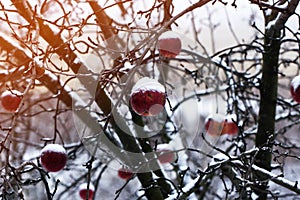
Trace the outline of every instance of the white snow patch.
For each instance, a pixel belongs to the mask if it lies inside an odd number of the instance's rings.
[[[73,62],[74,64],[78,64],[82,63],[82,62],[79,57],[76,57]]]
[[[208,115],[208,116],[205,121],[206,123],[208,120],[212,120],[220,123],[224,122],[225,118],[225,115],[217,113],[212,114]]]
[[[20,91],[14,90],[7,90],[2,93],[1,97],[13,95],[16,96],[22,96],[23,95]]]
[[[137,82],[133,87],[131,93],[131,95],[141,90],[149,90],[161,92],[165,93],[165,89],[164,86],[157,81],[153,79],[147,77],[143,77],[138,81]]]
[[[36,57],[33,58],[34,61],[36,65],[40,66],[39,67],[43,66],[43,62],[39,59],[40,58],[36,56]]]
[[[168,31],[164,32],[164,33],[160,35],[158,39],[160,40],[163,39],[178,38],[180,37],[174,32],[172,31]]]
[[[46,145],[42,150],[41,153],[48,152],[54,152],[66,154],[66,151],[64,147],[58,144],[50,144]]]
[[[226,157],[226,155],[222,153],[219,153],[215,155],[212,159],[209,165],[212,166],[212,165],[216,165],[221,164],[219,163],[225,161],[229,159],[227,155]]]
[[[300,84],[300,75],[299,75],[295,77],[294,77],[291,82],[291,86],[293,87],[294,93],[299,86]]]
[[[227,122],[236,122],[237,121],[237,117],[236,114],[228,114],[230,115],[226,115],[225,120],[227,120]]]
[[[86,190],[88,185],[87,183],[82,183],[79,187],[79,191],[82,190]],[[94,191],[95,189],[94,185],[91,183],[89,185],[89,190],[90,190]]]

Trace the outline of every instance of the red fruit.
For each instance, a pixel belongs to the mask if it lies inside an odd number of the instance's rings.
[[[299,88],[300,84],[300,75],[297,76],[292,79],[290,89],[292,97],[297,103],[300,103],[300,86]]]
[[[175,159],[175,155],[173,151],[168,149],[160,149],[162,150],[157,150],[157,154],[159,162],[162,164],[170,163],[174,161]]]
[[[232,120],[236,120],[236,116],[234,115],[229,115],[228,117],[227,115],[224,123],[224,126],[221,134],[225,134],[234,135],[238,133],[239,129],[235,122]]]
[[[223,130],[224,124],[224,119],[223,117],[219,115],[214,115],[216,116],[208,116],[205,121],[205,128],[208,134],[212,136],[217,136],[221,135]]]
[[[181,49],[181,41],[179,37],[171,31],[168,31],[164,33],[158,38],[158,47],[160,55],[167,58],[174,58],[180,53]]]
[[[66,164],[67,160],[67,154],[65,148],[58,144],[48,144],[42,149],[40,158],[42,166],[48,171],[51,172],[56,172],[62,170]]]
[[[22,93],[16,90],[7,91],[9,90],[5,91],[4,91],[1,96],[1,103],[4,109],[10,112],[15,112],[18,108],[20,104],[22,97]]]
[[[124,168],[122,168],[118,170],[118,176],[123,179],[128,180],[131,178],[132,178],[133,174],[133,172],[128,169]]]
[[[152,116],[157,115],[161,112],[163,111],[166,100],[166,96],[164,88],[160,83],[153,79],[147,78],[149,77],[145,77],[141,79],[134,85],[134,86],[131,93],[130,102],[132,109],[138,114],[142,116]]]
[[[79,187],[79,194],[81,198],[81,199],[86,200],[87,194],[88,192],[88,200],[92,200],[93,198],[95,189],[93,184],[91,182],[89,185],[89,190],[87,190],[87,185],[89,184],[85,183],[82,183]]]

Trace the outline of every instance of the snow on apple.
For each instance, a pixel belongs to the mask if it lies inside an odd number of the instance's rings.
[[[171,31],[166,31],[168,32],[164,32],[158,39],[158,47],[160,55],[167,58],[174,58],[180,53],[181,49],[181,41],[179,37],[173,32]]]
[[[48,144],[42,149],[40,158],[43,168],[50,172],[57,172],[61,170],[65,167],[67,160],[67,155],[66,151],[63,146],[62,146],[58,144]]]
[[[91,182],[89,185],[89,190],[88,188],[88,184],[86,183],[82,183],[79,187],[79,197],[80,195],[81,199],[86,200],[87,196],[88,198],[88,200],[92,200],[94,195],[95,189],[94,185]]]
[[[21,102],[22,98],[22,93],[16,90],[7,90],[3,92],[1,96],[1,101],[2,107],[6,110],[10,112],[15,112],[18,108]]]
[[[300,86],[299,88],[300,84],[300,75],[297,76],[292,79],[290,89],[292,97],[297,103],[300,103]]]
[[[141,79],[133,86],[130,97],[130,104],[133,110],[134,111],[138,114],[142,116],[153,116],[157,115],[161,112],[163,111],[166,100],[166,97],[165,90],[164,86],[157,81],[153,79],[146,77],[145,77]]]
[[[118,175],[121,179],[128,180],[133,177],[133,172],[130,170],[126,168],[123,167],[118,170]]]

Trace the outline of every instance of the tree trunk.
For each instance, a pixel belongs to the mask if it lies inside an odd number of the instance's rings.
[[[259,117],[258,126],[258,130],[256,138],[256,146],[260,148],[260,149],[255,159],[255,164],[269,171],[272,169],[270,167],[272,155],[272,146],[274,138],[274,134],[276,107],[277,96],[278,76],[278,62],[280,46],[280,31],[274,30],[271,27],[268,31],[266,29],[264,45],[263,64],[261,85],[260,92],[261,96],[260,103]],[[266,191],[267,187],[267,181],[266,184],[261,185],[257,191],[258,196],[259,194],[259,199],[267,199],[267,193]],[[264,181],[266,177],[258,175],[257,177],[260,181]]]

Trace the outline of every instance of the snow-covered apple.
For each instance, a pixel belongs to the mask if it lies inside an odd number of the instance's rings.
[[[86,199],[88,195],[88,200],[92,200],[94,195],[95,189],[94,185],[91,182],[89,185],[89,189],[86,188],[88,188],[88,184],[86,183],[82,183],[79,187],[79,197],[80,195],[81,199],[86,200]]]
[[[141,79],[133,86],[130,97],[130,104],[133,110],[133,111],[142,116],[153,116],[157,115],[161,112],[163,111],[166,100],[166,97],[165,90],[164,86],[154,79],[148,78],[149,77],[145,77]]]
[[[22,93],[16,90],[7,90],[3,92],[1,96],[1,101],[2,107],[6,110],[10,112],[15,112],[18,108],[21,102],[22,98]]]
[[[300,75],[299,75],[295,77],[294,77],[291,82],[290,89],[292,97],[297,103],[300,103],[300,86],[299,88],[300,84]]]
[[[158,49],[161,56],[168,58],[174,58],[180,53],[181,49],[181,41],[179,37],[173,32],[172,31],[168,31],[159,36],[158,41]]]
[[[67,160],[67,155],[66,151],[64,147],[58,144],[48,144],[42,149],[40,158],[42,166],[48,171],[51,172],[56,172],[61,170],[65,167]]]
[[[205,128],[207,133],[212,136],[220,136],[222,134],[224,125],[224,116],[222,115],[210,115],[206,118],[205,123]]]
[[[232,114],[233,115],[228,115],[225,117],[224,126],[221,134],[236,135],[238,133],[239,129],[236,123],[236,115]]]
[[[132,178],[133,174],[133,172],[126,168],[123,167],[119,169],[118,171],[118,175],[121,179],[130,180],[128,179]]]

